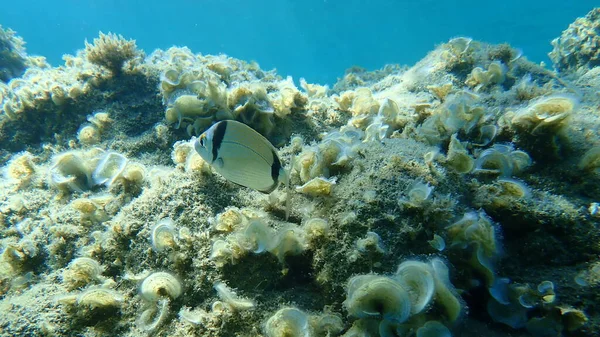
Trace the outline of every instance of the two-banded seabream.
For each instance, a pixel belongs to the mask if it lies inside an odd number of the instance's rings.
[[[201,135],[194,143],[194,147],[201,157],[213,167],[215,171],[231,182],[266,193],[270,193],[276,189],[280,182],[288,183],[288,175],[282,164],[275,148],[264,136],[245,124],[231,120],[224,120],[213,125]]]

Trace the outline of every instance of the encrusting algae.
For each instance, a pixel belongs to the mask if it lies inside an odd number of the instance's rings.
[[[563,32],[550,56],[558,73],[526,60],[519,51],[507,45],[491,45],[460,36],[438,46],[412,67],[388,66],[374,72],[352,67],[332,88],[280,76],[251,63],[221,55],[200,55],[179,46],[145,55],[133,41],[111,33],[101,35],[75,55],[65,55],[62,67],[51,67],[40,57],[27,56],[22,41],[13,31],[0,28],[0,46],[7,46],[0,66],[0,164],[3,176],[0,188],[0,336],[32,335],[141,336],[346,336],[471,336],[512,334],[580,336],[600,334],[600,317],[594,308],[599,277],[600,129],[599,111],[600,73],[596,56],[600,9],[595,9]],[[228,135],[227,127],[246,131]]]

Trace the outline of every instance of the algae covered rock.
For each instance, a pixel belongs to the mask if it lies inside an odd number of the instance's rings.
[[[0,171],[5,179],[0,180],[0,325],[5,335],[168,336],[330,336],[463,336],[530,333],[535,336],[599,334],[600,322],[595,307],[599,280],[598,175],[600,142],[597,110],[600,85],[593,70],[573,81],[522,58],[517,49],[458,37],[438,46],[412,67],[387,66],[375,71],[353,68],[332,88],[280,76],[255,64],[223,55],[201,55],[183,47],[157,50],[144,59],[134,42],[113,34],[102,34],[75,55],[66,55],[62,67],[33,66],[34,59],[26,58],[24,71],[0,86]],[[245,123],[272,141],[291,180],[287,189],[265,194],[233,184],[220,176],[192,148],[198,134],[226,118]],[[578,57],[564,55],[565,67],[591,67],[594,57],[582,49]],[[595,13],[576,30],[590,38]],[[19,46],[12,32],[2,31]]]
[[[143,57],[143,52],[137,49],[136,45],[134,40],[126,40],[121,36],[113,33],[103,34],[101,31],[98,38],[94,39],[93,44],[85,43],[85,55],[90,62],[105,68],[110,71],[113,75],[118,76],[123,71],[123,67],[127,62],[131,62]]]
[[[25,70],[27,66],[27,60],[24,53],[24,42],[12,29],[3,29],[0,25],[0,81],[7,82],[11,79],[20,76]]]
[[[594,8],[586,16],[577,19],[557,38],[552,41],[553,49],[549,54],[555,68],[561,72],[569,73],[581,70],[587,70],[600,65],[600,8]]]

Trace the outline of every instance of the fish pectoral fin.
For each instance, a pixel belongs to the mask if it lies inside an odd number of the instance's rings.
[[[214,162],[213,164],[218,168],[220,169],[224,167],[224,163],[223,158],[217,158]]]

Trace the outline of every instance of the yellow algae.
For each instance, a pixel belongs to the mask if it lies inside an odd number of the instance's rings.
[[[0,306],[10,306],[11,313],[0,316],[0,324],[9,336],[48,333],[195,335],[336,336],[422,335],[458,333],[461,325],[471,325],[462,297],[493,319],[516,329],[543,329],[546,323],[565,331],[580,330],[591,302],[590,288],[565,292],[558,279],[541,282],[535,275],[556,275],[560,261],[569,260],[573,265],[558,274],[573,275],[582,286],[595,283],[595,262],[580,258],[594,256],[598,201],[594,200],[597,137],[595,98],[597,70],[583,68],[572,79],[528,61],[506,45],[496,46],[460,37],[438,46],[412,67],[392,65],[370,71],[355,66],[335,84],[319,85],[300,80],[299,91],[293,79],[225,55],[205,55],[184,47],[157,50],[144,59],[132,42],[111,34],[103,35],[55,68],[29,57],[25,72],[0,86],[0,139],[5,180],[0,186]],[[196,137],[220,120],[237,120],[248,125],[273,143],[282,160],[262,168],[269,174],[280,167],[290,174],[289,217],[281,210],[282,193],[267,195],[226,183],[207,173],[211,168],[191,147]],[[519,275],[540,258],[556,262]],[[486,324],[483,335],[506,329],[499,324]],[[548,147],[536,141],[538,135],[547,135]],[[496,270],[504,241],[508,249]],[[48,326],[39,312],[55,320]],[[247,155],[242,139],[238,156]],[[51,300],[68,305],[62,312]],[[579,309],[567,308],[568,303],[581,303]]]
[[[176,247],[177,243],[175,223],[171,218],[165,218],[158,221],[151,229],[151,240],[152,248],[157,251],[162,251],[167,249]]]
[[[411,302],[409,294],[398,282],[391,278],[383,276],[373,275],[360,275],[352,277],[348,282],[347,287],[347,296],[344,305],[351,316],[359,318],[370,318],[381,319],[401,323],[407,320],[411,313]]]
[[[556,132],[566,126],[569,118],[578,105],[578,101],[574,96],[557,94],[539,98],[531,102],[525,107],[517,111],[511,121],[512,126],[518,129],[526,131],[533,134],[538,134],[550,132]]]
[[[395,279],[401,284],[403,288],[407,290],[411,300],[411,314],[417,314],[424,310],[429,304],[432,301],[435,290],[434,278],[431,271],[431,267],[425,262],[407,260],[401,263],[393,277]]]
[[[77,297],[76,301],[78,305],[93,308],[91,309],[97,308],[120,307],[124,300],[124,296],[117,292],[111,289],[97,287],[95,288],[90,288],[85,290],[79,295]]]
[[[230,207],[223,212],[217,215],[213,223],[213,227],[218,231],[227,232],[231,232],[240,228],[243,224],[247,222],[247,218],[241,212],[238,208],[234,207]]]
[[[228,305],[235,311],[249,310],[255,307],[254,301],[244,298],[240,297],[231,289],[223,282],[219,282],[214,285],[215,290],[216,290],[219,297],[223,301]]]
[[[265,325],[265,332],[268,337],[285,337],[290,336],[305,337],[309,337],[311,332],[310,328],[308,315],[299,309],[290,307],[286,307],[281,309],[278,311],[268,319]]]
[[[101,275],[105,269],[95,260],[87,257],[80,257],[71,261],[62,275],[63,282],[66,283],[69,288],[72,289],[87,285],[93,282],[105,280]]]
[[[303,185],[298,187],[296,187],[296,191],[305,194],[312,196],[327,196],[331,194],[332,188],[335,183],[335,179],[327,179],[318,177],[312,179]]]
[[[93,40],[93,44],[86,43],[85,55],[91,63],[104,67],[115,75],[120,74],[123,70],[125,63],[133,60],[142,56],[144,54],[136,48],[135,40],[125,40],[122,36],[110,33],[106,34],[100,33],[99,37]]]
[[[100,140],[100,133],[96,126],[92,125],[85,125],[80,129],[78,133],[77,138],[79,142],[85,145],[92,145],[96,144],[101,141]]]
[[[445,164],[446,164],[457,172],[463,174],[471,172],[474,166],[475,161],[469,154],[466,149],[461,143],[454,133],[451,137],[447,155],[445,160]]]
[[[146,300],[153,303],[157,302],[162,298],[176,299],[182,294],[183,290],[181,283],[173,274],[166,272],[154,272],[145,278],[142,282],[139,289],[140,295]]]
[[[34,161],[34,157],[31,153],[27,152],[23,152],[16,155],[12,158],[8,165],[7,169],[7,173],[9,177],[16,180],[19,184],[21,186],[27,185],[31,181],[35,174],[37,170]]]

